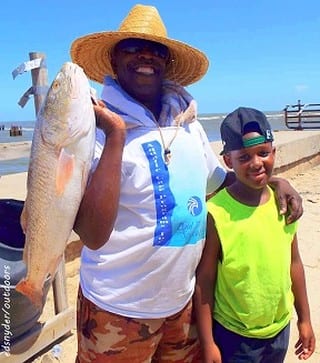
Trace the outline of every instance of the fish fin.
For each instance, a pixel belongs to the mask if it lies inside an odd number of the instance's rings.
[[[19,292],[24,295],[37,307],[41,309],[43,304],[43,293],[42,289],[38,289],[35,285],[31,283],[27,280],[23,279],[16,285],[15,289]]]
[[[24,234],[26,233],[27,227],[27,219],[28,221],[27,210],[26,204],[25,202],[20,216],[20,224]]]
[[[28,259],[29,249],[28,244],[25,244],[23,251],[23,262],[26,264],[24,265],[28,265]]]
[[[66,152],[65,149],[61,149],[60,155],[59,156],[57,169],[56,180],[56,191],[58,195],[62,195],[64,191],[67,184],[71,178],[72,177],[75,163],[75,159],[74,155],[71,155]]]
[[[28,214],[26,204],[26,202],[25,201],[20,217],[20,224],[23,232],[26,236],[28,218]],[[23,260],[26,265],[27,265],[28,255],[28,244],[26,240],[25,242],[23,252]]]
[[[88,178],[90,169],[90,165],[86,163],[82,169],[81,187],[81,194],[83,194],[88,184]]]

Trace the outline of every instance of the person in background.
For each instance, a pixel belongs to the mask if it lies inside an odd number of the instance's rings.
[[[295,307],[298,319],[299,338],[295,346],[298,359],[308,359],[315,350],[315,338],[311,324],[304,269],[299,253],[297,235],[297,222],[287,225],[284,216],[279,216],[274,193],[268,185],[273,170],[275,159],[275,148],[272,144],[273,138],[271,128],[265,115],[256,109],[240,107],[228,115],[221,124],[221,137],[223,144],[223,157],[226,165],[235,172],[236,180],[233,184],[223,189],[207,201],[208,211],[208,224],[206,242],[201,260],[197,269],[195,300],[196,315],[203,356],[202,363],[227,363],[235,362],[278,363],[283,362],[288,348],[289,338],[289,329],[293,302]]]
[[[72,61],[82,66],[89,79],[103,83],[102,99],[94,106],[97,120],[96,149],[91,175],[77,217],[74,228],[84,244],[81,256],[77,319],[78,343],[77,362],[198,362],[200,352],[196,329],[192,314],[192,299],[195,283],[195,271],[201,256],[206,232],[206,195],[233,181],[233,173],[227,173],[213,153],[205,133],[197,119],[196,102],[184,87],[201,79],[207,71],[208,59],[201,51],[185,43],[169,38],[164,24],[156,8],[152,6],[135,5],[120,25],[119,30],[92,34],[76,39],[71,46]],[[275,178],[272,183],[276,187],[283,214],[289,201],[289,222],[302,215],[301,196],[284,180]]]

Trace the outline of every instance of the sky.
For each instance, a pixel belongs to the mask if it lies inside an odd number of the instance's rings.
[[[170,38],[182,41],[203,51],[208,57],[210,64],[208,71],[201,80],[186,88],[198,102],[198,113],[227,113],[240,106],[254,107],[264,111],[280,111],[288,104],[295,104],[299,98],[302,103],[320,103],[320,0],[314,0],[185,0],[131,1],[127,0],[109,1],[60,0],[32,1],[4,1],[1,6],[0,37],[1,54],[0,83],[0,96],[1,100],[0,121],[27,121],[36,119],[33,95],[22,109],[17,103],[32,84],[31,72],[25,72],[14,79],[11,72],[22,63],[29,61],[29,52],[39,52],[45,54],[48,73],[48,82],[51,83],[64,62],[71,61],[69,50],[72,42],[78,37],[101,31],[115,31],[133,6],[137,3],[156,6],[165,24]],[[102,88],[99,84],[92,82],[92,86],[100,93]]]

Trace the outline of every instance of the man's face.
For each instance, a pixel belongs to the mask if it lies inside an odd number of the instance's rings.
[[[115,46],[112,57],[112,64],[114,71],[121,86],[125,91],[140,102],[144,103],[154,99],[156,97],[160,97],[163,78],[165,73],[167,62],[169,58],[168,48],[161,44],[147,40],[130,38],[120,42]]]

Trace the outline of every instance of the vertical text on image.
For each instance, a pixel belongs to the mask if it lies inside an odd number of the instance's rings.
[[[0,348],[6,356],[10,356],[10,350],[12,333],[11,328],[11,319],[10,315],[11,303],[11,280],[10,282],[11,277],[10,275],[11,269],[9,265],[4,265],[3,282],[2,288],[3,292],[3,305],[1,308],[3,315],[2,324],[1,324],[3,331],[3,342]]]

